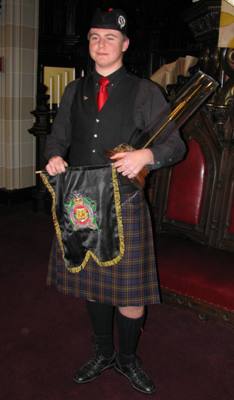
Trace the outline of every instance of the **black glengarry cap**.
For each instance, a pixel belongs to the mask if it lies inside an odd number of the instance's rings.
[[[97,10],[94,15],[91,22],[90,28],[95,28],[112,29],[117,30],[125,34],[127,33],[127,18],[125,13],[120,9],[113,9],[111,8],[107,11],[102,11],[101,9],[97,9]]]

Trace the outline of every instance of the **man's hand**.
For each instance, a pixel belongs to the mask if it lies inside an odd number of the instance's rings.
[[[136,150],[124,152],[119,152],[109,158],[114,161],[114,165],[118,172],[120,172],[123,176],[127,176],[130,180],[137,176],[140,171],[147,165],[154,163],[154,157],[152,151],[149,149],[139,149],[141,150]]]
[[[66,168],[68,165],[64,159],[62,157],[58,156],[53,156],[48,162],[48,163],[45,168],[49,175],[53,175],[52,176],[65,172]]]

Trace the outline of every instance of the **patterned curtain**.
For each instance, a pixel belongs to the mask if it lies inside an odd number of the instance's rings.
[[[3,60],[2,72],[0,72],[0,188],[15,189],[29,187],[35,184],[35,148],[34,137],[28,133],[28,129],[33,125],[33,117],[29,112],[35,108],[37,65],[38,29],[39,0],[1,0],[0,25],[0,56]]]

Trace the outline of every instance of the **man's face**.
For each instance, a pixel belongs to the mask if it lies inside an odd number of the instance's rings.
[[[96,67],[103,69],[112,69],[114,70],[120,67],[122,63],[123,52],[127,50],[129,43],[128,38],[122,35],[122,33],[116,30],[110,29],[95,28],[91,28],[88,35],[89,41],[89,50],[91,58],[95,61]]]

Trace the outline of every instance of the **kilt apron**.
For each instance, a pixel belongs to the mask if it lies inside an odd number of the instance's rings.
[[[130,194],[121,195],[122,215],[125,245],[125,252],[123,257],[119,263],[115,265],[106,267],[102,267],[96,264],[91,258],[85,268],[78,273],[70,273],[65,266],[59,246],[56,239],[53,242],[50,256],[47,280],[47,284],[55,286],[61,293],[117,306],[138,306],[158,303],[160,302],[154,246],[152,232],[151,220],[147,203],[142,190],[138,190]]]

